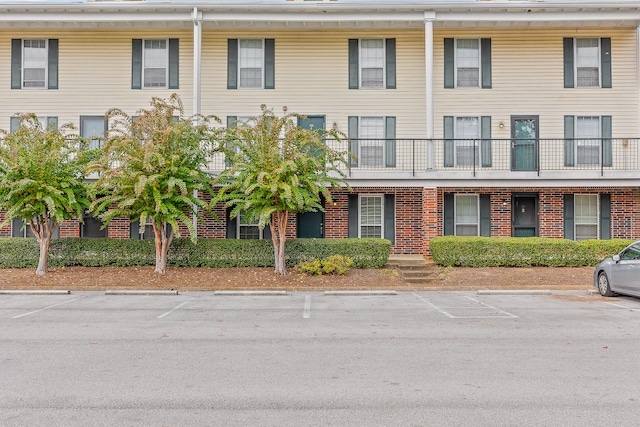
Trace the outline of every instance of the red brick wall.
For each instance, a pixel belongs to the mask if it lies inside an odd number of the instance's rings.
[[[9,225],[2,228],[0,228],[0,237],[11,237],[11,226],[9,223]],[[4,221],[5,217],[5,213],[4,211],[0,211],[0,223]]]

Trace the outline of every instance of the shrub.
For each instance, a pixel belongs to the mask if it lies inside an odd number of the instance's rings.
[[[329,274],[340,275],[344,275],[353,264],[353,260],[349,257],[347,257],[340,255],[334,255],[327,258],[322,261],[322,268],[325,274]]]
[[[432,258],[436,264],[447,266],[466,266],[473,267],[506,266],[524,267],[534,266],[571,267],[586,266],[594,266],[603,259],[618,252],[633,241],[623,239],[574,241],[554,238],[522,238],[502,237],[498,238],[449,236],[442,236],[431,240],[430,245]]]
[[[314,260],[303,261],[297,264],[294,268],[296,272],[305,274],[314,275],[322,275],[322,266],[320,260],[312,259]]]

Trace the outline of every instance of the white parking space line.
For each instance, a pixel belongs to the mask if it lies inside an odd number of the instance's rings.
[[[26,313],[25,313],[11,317],[13,319],[15,319],[31,315],[40,312],[59,306],[75,301],[79,300],[81,298],[73,298],[75,299],[68,300],[60,303],[45,307],[44,308],[33,311]]]
[[[168,311],[158,316],[157,319],[161,319],[169,315],[175,311],[179,309],[195,299],[196,298],[191,298],[190,300],[182,302],[175,307]]]
[[[639,309],[636,309],[619,304],[608,302],[602,302],[605,304],[613,306],[624,309],[635,312],[640,311]]]
[[[443,310],[418,294],[414,292],[412,294],[418,299],[423,302],[435,309],[435,310],[448,317],[452,319],[456,317],[446,311]]]
[[[490,309],[497,311],[498,313],[502,313],[505,317],[516,318],[520,317],[518,316],[513,314],[497,308],[489,304],[483,302],[471,297],[467,296],[464,297],[474,302],[482,305]],[[501,316],[491,316],[494,317],[503,317]]]
[[[305,298],[304,308],[303,313],[303,317],[304,319],[308,319],[310,318],[311,304],[311,295],[307,295]]]

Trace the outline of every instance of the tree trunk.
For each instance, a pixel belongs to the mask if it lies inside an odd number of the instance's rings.
[[[36,239],[38,240],[40,252],[39,257],[39,262],[36,271],[36,275],[44,275],[47,273],[48,255],[49,250],[50,236],[45,237]]]
[[[272,241],[274,246],[274,255],[275,273],[283,275],[287,274],[286,270],[285,255],[286,229],[288,218],[288,211],[280,211],[273,214],[271,222]]]
[[[161,223],[159,227],[152,217],[152,222],[155,238],[155,251],[156,257],[154,274],[155,273],[163,275],[166,273],[168,251],[174,236],[173,230],[172,229],[169,237],[166,236],[166,227],[164,223]]]
[[[48,253],[49,251],[51,238],[56,229],[58,224],[54,221],[50,221],[49,217],[41,215],[36,218],[30,220],[29,225],[39,245],[39,262],[36,271],[36,275],[46,275],[48,268]]]

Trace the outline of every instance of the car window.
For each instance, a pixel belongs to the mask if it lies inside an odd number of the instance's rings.
[[[623,260],[633,260],[640,259],[640,244],[635,244],[625,249],[622,254],[621,252],[620,259]]]

